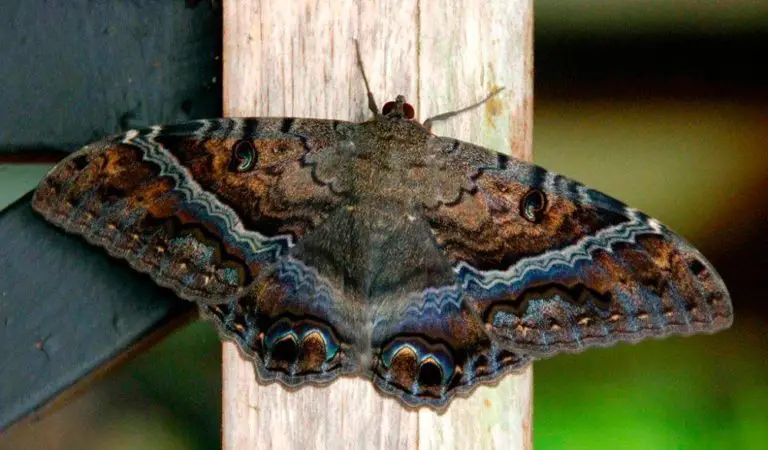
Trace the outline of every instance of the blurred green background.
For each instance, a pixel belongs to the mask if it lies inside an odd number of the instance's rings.
[[[768,50],[768,2],[632,1],[536,1],[536,71],[534,153],[535,162],[598,188],[660,219],[701,249],[725,278],[737,312],[733,329],[713,336],[679,337],[561,356],[535,364],[535,446],[544,449],[672,449],[768,448],[768,347],[766,313],[768,262],[768,81],[763,78]],[[138,449],[218,449],[220,425],[220,345],[213,328],[195,322],[109,375],[71,403],[31,426],[25,425],[0,438],[0,449]],[[27,174],[12,173],[33,186],[42,174],[37,167]]]

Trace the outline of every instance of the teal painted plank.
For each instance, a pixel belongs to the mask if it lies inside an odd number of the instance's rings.
[[[8,164],[6,165],[0,165],[0,211],[4,210],[8,206],[36,187],[38,183],[53,166],[52,164],[24,164],[12,165]]]

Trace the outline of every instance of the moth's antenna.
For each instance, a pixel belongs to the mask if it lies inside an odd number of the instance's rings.
[[[376,116],[381,115],[375,101],[374,97],[370,89],[368,81],[365,72],[360,52],[359,43],[357,39],[354,39],[358,66],[364,81],[367,93],[368,103],[368,107],[371,112]]]
[[[429,118],[423,122],[423,126],[427,131],[431,131],[431,128],[434,122],[439,121],[443,121],[478,107],[482,105],[501,92],[506,88],[502,87],[493,91],[482,100],[476,103],[461,109],[449,112],[439,114]]]

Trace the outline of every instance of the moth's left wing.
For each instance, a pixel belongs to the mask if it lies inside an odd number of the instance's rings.
[[[474,183],[457,201],[424,210],[437,242],[451,262],[475,312],[493,338],[503,345],[537,356],[610,344],[618,340],[636,341],[646,337],[717,331],[732,323],[732,308],[727,290],[712,266],[697,250],[657,221],[601,193],[536,166],[475,146],[441,138],[443,148],[458,148],[449,166],[461,172]]]
[[[245,294],[262,270],[287,252],[293,242],[319,223],[342,199],[343,195],[333,189],[333,173],[318,174],[311,159],[319,153],[332,154],[338,141],[334,127],[340,123],[320,120],[248,118],[204,120],[178,125],[133,131],[89,145],[72,154],[55,167],[40,184],[33,199],[33,207],[51,222],[104,248],[114,256],[126,259],[134,269],[148,273],[158,284],[172,288],[181,298],[211,304],[226,303]]]
[[[278,381],[287,386],[294,387],[307,383],[320,384],[329,382],[341,374],[353,374],[359,371],[360,356],[358,343],[363,329],[356,310],[349,310],[352,303],[340,289],[312,268],[290,256],[280,260],[269,274],[259,279],[253,289],[244,296],[227,304],[199,304],[200,316],[214,323],[221,337],[235,343],[239,349],[253,364],[259,379],[264,382]]]

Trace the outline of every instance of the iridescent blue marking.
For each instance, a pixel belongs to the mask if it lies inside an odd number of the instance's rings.
[[[638,331],[640,328],[638,325],[636,316],[637,314],[637,310],[633,302],[634,298],[622,289],[618,289],[614,297],[620,305],[626,319],[626,325],[633,333]],[[647,297],[647,291],[642,288],[641,293],[642,297]],[[643,298],[643,302],[648,302],[649,298]]]
[[[298,347],[309,337],[314,334],[318,334],[324,343],[325,353],[325,364],[332,360],[338,352],[340,347],[330,334],[323,330],[315,326],[303,323],[299,323],[295,328],[289,320],[282,319],[276,322],[267,332],[265,338],[264,343],[269,352],[278,343],[286,339],[290,339]]]
[[[221,273],[221,277],[223,281],[227,284],[235,286],[240,284],[240,276],[239,272],[235,269],[230,267],[224,267],[220,269]]]
[[[469,295],[477,299],[490,298],[496,298],[512,294],[518,294],[524,291],[527,286],[561,282],[562,280],[572,277],[579,268],[573,266],[557,265],[548,269],[538,268],[527,271],[524,277],[513,281],[507,284],[496,283],[490,286],[484,286],[476,279],[469,278],[467,283],[465,289]]]
[[[183,284],[188,285],[196,285],[196,278],[194,275],[188,274],[184,276],[182,280],[181,280]]]
[[[168,246],[173,252],[186,251],[184,250],[192,252],[191,259],[196,265],[200,266],[211,265],[214,254],[214,252],[212,248],[204,243],[199,241],[191,236],[184,236],[172,238]]]
[[[415,301],[410,304],[407,310],[408,313],[424,314],[431,310],[438,313],[442,313],[448,310],[457,309],[461,307],[463,291],[458,285],[435,288],[427,288],[421,293],[422,301]]]
[[[329,315],[334,309],[334,301],[329,288],[326,283],[319,281],[317,271],[313,268],[308,267],[301,262],[290,257],[282,258],[277,265],[275,274],[282,285],[287,291],[286,296],[306,307],[308,305],[312,310],[321,311]]]
[[[680,293],[676,286],[672,285],[668,287],[667,293],[670,297],[674,303],[676,310],[680,312],[682,316],[686,326],[690,325],[691,316],[689,312],[686,307],[687,303],[684,298]]]
[[[275,325],[279,328],[271,328],[266,335],[264,341],[267,348],[271,351],[274,346],[278,343],[286,339],[286,338],[290,338],[294,343],[298,343],[299,339],[295,331],[291,329],[287,324],[281,324],[279,323]]]
[[[326,360],[325,364],[333,359],[337,354],[340,348],[340,346],[333,337],[326,331],[319,328],[310,328],[303,334],[302,341],[309,336],[316,333],[320,335],[324,343],[326,351]]]
[[[389,345],[381,354],[381,359],[386,368],[390,368],[398,354],[408,349],[416,355],[417,367],[417,371],[414,375],[414,379],[418,380],[418,374],[425,362],[430,361],[438,366],[441,373],[441,380],[443,385],[447,384],[453,375],[454,369],[454,364],[452,359],[447,352],[434,352],[429,350],[421,345],[418,345],[412,342],[403,342]],[[417,381],[413,384],[418,385]]]
[[[499,371],[498,356],[498,349],[495,343],[492,343],[488,353],[488,359],[489,371],[494,374]]]

